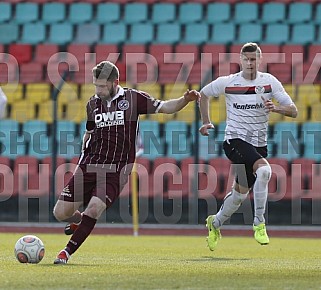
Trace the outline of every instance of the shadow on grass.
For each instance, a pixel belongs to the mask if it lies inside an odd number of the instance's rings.
[[[42,264],[38,266],[47,267],[58,267],[56,268],[65,267],[69,267],[67,268],[76,267],[88,267],[93,268],[97,267],[98,268],[102,266],[102,264],[97,265],[91,264],[72,264],[72,263],[56,265],[52,263],[53,264]]]
[[[196,259],[190,259],[186,261],[191,261],[198,262],[196,261],[202,262],[207,260],[210,261],[248,261],[252,259],[246,258],[232,258],[216,257],[208,256],[204,256],[204,257]]]

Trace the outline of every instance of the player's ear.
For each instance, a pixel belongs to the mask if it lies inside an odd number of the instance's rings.
[[[117,79],[113,82],[117,87],[119,84],[119,79]]]

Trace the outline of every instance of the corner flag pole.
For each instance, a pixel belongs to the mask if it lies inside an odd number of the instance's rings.
[[[135,162],[133,166],[133,168],[131,176],[131,183],[132,211],[133,236],[138,236],[139,228],[139,211],[138,206],[138,181],[137,183],[138,178],[137,167],[137,163]],[[143,146],[140,134],[139,135],[139,131],[137,136],[136,153],[136,158],[140,156],[143,152]]]
[[[51,97],[53,102],[53,107],[52,105],[53,110],[52,115],[53,113],[52,134],[52,156],[51,154],[52,160],[52,165],[51,172],[52,170],[51,179],[51,189],[50,202],[49,207],[50,205],[50,210],[52,213],[55,202],[56,189],[55,184],[56,181],[55,176],[57,164],[57,128],[58,110],[57,106],[58,96],[69,74],[69,70],[65,70],[63,74],[61,79],[58,85],[54,90]]]
[[[137,183],[138,185],[137,178],[137,165],[135,161],[133,168],[133,170],[131,176],[132,197],[132,216],[133,230],[133,234],[134,236],[138,236],[139,226],[139,221],[138,202],[138,194]]]

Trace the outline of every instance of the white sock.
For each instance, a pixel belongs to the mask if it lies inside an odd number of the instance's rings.
[[[268,193],[268,183],[270,179],[271,175],[271,167],[269,166],[262,166],[257,169],[256,173],[257,177],[253,187],[254,203],[254,225],[258,225],[265,222],[264,214],[265,212]]]
[[[232,191],[225,196],[224,202],[216,216],[214,221],[213,224],[215,228],[220,228],[231,216],[231,215],[237,211],[241,204],[247,197],[248,193],[244,194],[242,194],[233,189],[232,190]]]

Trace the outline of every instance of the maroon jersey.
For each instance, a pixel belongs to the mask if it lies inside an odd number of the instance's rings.
[[[103,100],[96,95],[90,98],[87,104],[87,117],[86,130],[91,134],[84,151],[80,157],[79,164],[102,164],[110,167],[110,170],[119,172],[128,164],[132,164],[135,159],[137,130],[138,128],[138,118],[140,114],[157,113],[164,102],[153,99],[150,95],[144,92],[131,89],[123,88],[119,86],[118,94],[110,101]],[[127,173],[132,169],[129,167]]]

